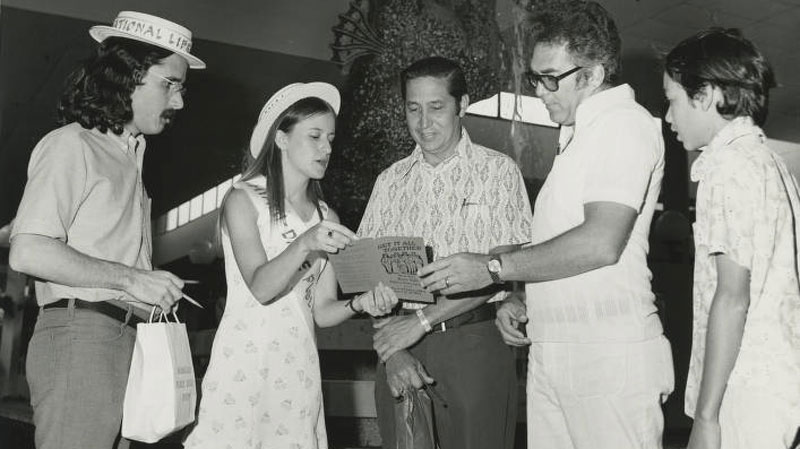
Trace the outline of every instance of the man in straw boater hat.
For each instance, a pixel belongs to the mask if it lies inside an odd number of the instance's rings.
[[[151,258],[150,200],[142,182],[142,165],[145,146],[144,135],[160,134],[173,120],[176,112],[182,108],[187,68],[205,68],[204,62],[191,54],[191,31],[172,22],[145,13],[121,12],[111,26],[92,26],[89,34],[100,43],[94,55],[73,73],[58,106],[60,127],[43,137],[32,152],[28,172],[28,180],[11,235],[10,265],[16,270],[37,278],[35,289],[40,312],[27,354],[27,373],[34,413],[36,447],[41,448],[107,448],[128,444],[119,436],[123,400],[135,337],[135,326],[153,305],[169,311],[182,294],[183,281],[171,273],[152,269]]]

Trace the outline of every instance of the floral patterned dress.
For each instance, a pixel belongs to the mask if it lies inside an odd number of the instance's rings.
[[[327,442],[321,388],[321,379],[312,312],[317,281],[327,261],[317,256],[306,261],[290,283],[290,290],[269,305],[262,305],[255,299],[241,276],[233,254],[229,238],[223,230],[222,236],[228,292],[225,310],[215,337],[209,366],[203,381],[198,423],[185,442],[185,448],[278,449],[327,449]],[[288,207],[285,222],[271,223],[265,195],[265,179],[261,177],[235,184],[234,188],[243,189],[249,194],[258,213],[258,225],[261,232],[261,241],[269,259],[275,258],[298,236],[327,215],[328,208],[323,203],[318,215],[305,223]]]

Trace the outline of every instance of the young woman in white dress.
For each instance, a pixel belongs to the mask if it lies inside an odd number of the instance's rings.
[[[325,255],[344,248],[357,236],[340,224],[337,215],[322,201],[319,180],[324,176],[330,156],[340,98],[337,89],[328,83],[293,83],[274,94],[263,107],[251,138],[249,160],[240,181],[235,184],[224,201],[221,213],[221,231],[228,291],[225,310],[215,337],[209,366],[203,381],[198,423],[185,442],[186,448],[322,449],[327,447],[318,355],[314,334],[314,323],[322,327],[333,326],[363,311],[378,316],[388,313],[398,301],[392,290],[380,285],[374,290],[347,302],[338,301],[335,274]]]

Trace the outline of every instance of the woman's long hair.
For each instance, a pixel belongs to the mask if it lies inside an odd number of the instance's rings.
[[[267,198],[272,222],[285,221],[284,184],[281,149],[275,143],[277,131],[280,130],[286,133],[290,133],[295,125],[301,121],[316,115],[329,113],[336,116],[335,110],[325,101],[316,97],[307,97],[296,102],[289,107],[275,120],[268,133],[263,146],[257,158],[252,157],[248,148],[245,153],[244,169],[242,175],[243,182],[262,174],[266,177]],[[307,188],[307,196],[317,207],[323,198],[319,180],[311,179]]]
[[[96,128],[103,133],[109,130],[118,135],[122,134],[125,125],[133,120],[133,112],[131,106],[131,96],[151,66],[155,65],[172,54],[170,51],[134,40],[123,38],[108,38],[99,45],[95,53],[70,75],[67,85],[58,105],[58,122],[63,125],[72,122],[77,122],[87,129]]]

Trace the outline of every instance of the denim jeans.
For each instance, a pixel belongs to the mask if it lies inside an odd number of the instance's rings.
[[[106,449],[128,447],[128,442],[119,436],[122,416],[122,406],[136,333],[132,327],[96,312],[71,308],[41,310],[29,345],[26,368],[34,416],[36,448],[41,449]]]

